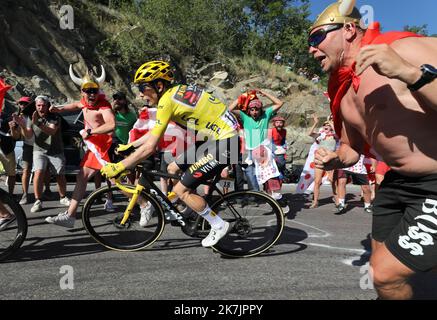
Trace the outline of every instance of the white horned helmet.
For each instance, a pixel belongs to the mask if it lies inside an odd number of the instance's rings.
[[[99,89],[100,87],[104,82],[106,77],[106,73],[104,68],[102,64],[101,67],[101,76],[96,78],[88,70],[88,72],[82,79],[77,77],[74,73],[73,69],[71,64],[70,63],[69,73],[72,80],[76,85],[80,86],[81,90],[90,88],[94,88]]]

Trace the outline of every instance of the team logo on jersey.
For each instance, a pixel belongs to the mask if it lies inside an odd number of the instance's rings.
[[[178,88],[178,89],[173,98],[174,98],[175,101],[184,105],[192,108],[196,106],[200,99],[202,95],[203,91],[202,89],[194,85],[186,86],[188,85],[183,85]]]

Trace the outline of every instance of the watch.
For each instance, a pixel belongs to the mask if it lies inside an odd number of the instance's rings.
[[[421,66],[422,75],[420,79],[415,83],[411,85],[408,85],[408,89],[414,92],[433,81],[433,80],[437,78],[437,69],[431,65],[427,64],[425,64]]]
[[[92,129],[88,129],[86,130],[87,136],[88,137],[92,135],[91,130]]]

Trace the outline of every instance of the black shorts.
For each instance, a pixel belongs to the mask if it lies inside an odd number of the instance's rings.
[[[390,252],[400,261],[415,272],[425,272],[437,266],[437,174],[418,178],[406,177],[390,170],[386,175],[381,187],[378,191],[374,202],[372,234],[373,239],[379,242],[384,242]]]
[[[338,179],[343,178],[351,178],[353,186],[354,185],[362,186],[366,185],[369,185],[369,180],[367,174],[359,174],[344,170],[343,170],[339,169],[341,170],[336,170],[336,176]]]
[[[195,189],[201,184],[214,177],[230,164],[238,163],[239,153],[239,139],[237,135],[232,138],[221,140],[197,143],[193,146],[188,148],[186,152],[177,157],[176,163],[180,169],[184,172],[181,178],[181,182],[186,188]]]

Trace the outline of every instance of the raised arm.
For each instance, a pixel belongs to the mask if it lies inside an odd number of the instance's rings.
[[[266,97],[273,102],[273,106],[272,107],[274,112],[277,112],[283,105],[285,103],[276,97],[262,90],[259,90],[258,88],[257,92],[259,92],[261,96],[265,96]]]
[[[73,103],[60,106],[51,106],[48,110],[52,113],[59,113],[73,111],[80,110],[82,107],[80,103],[81,102],[73,102]]]
[[[13,120],[18,124],[21,135],[28,139],[32,138],[33,134],[33,132],[32,128],[28,127],[28,123],[27,118],[25,118],[22,116],[17,115],[13,115]]]
[[[319,137],[319,134],[314,131],[316,128],[319,122],[319,119],[316,114],[313,114],[313,118],[314,122],[313,125],[308,132],[308,135],[315,139]]]
[[[228,108],[230,109],[228,110],[235,114],[239,116],[241,111],[237,109],[236,109],[238,105],[238,99],[237,99],[233,101]]]
[[[60,126],[60,122],[54,123],[49,122],[43,123],[45,122],[40,122],[39,119],[38,113],[36,110],[33,114],[32,118],[32,122],[34,125],[39,127],[41,131],[51,136],[55,135],[58,130]]]

